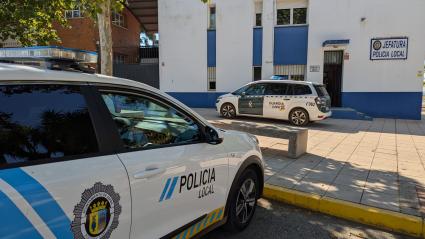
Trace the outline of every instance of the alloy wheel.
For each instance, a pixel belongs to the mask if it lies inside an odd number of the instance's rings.
[[[307,116],[304,111],[299,110],[297,110],[293,112],[291,116],[291,121],[296,125],[302,125],[306,122],[307,118]]]
[[[232,108],[232,106],[228,104],[222,107],[222,112],[221,112],[223,116],[227,118],[232,118],[235,114],[235,110],[233,106]]]
[[[249,221],[253,214],[255,206],[256,198],[256,186],[254,182],[251,178],[247,178],[243,183],[238,193],[238,194],[236,202],[236,215],[239,221],[243,224]]]

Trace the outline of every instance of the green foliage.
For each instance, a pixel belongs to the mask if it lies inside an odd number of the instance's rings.
[[[79,7],[89,16],[96,20],[96,14],[100,12],[99,5],[102,2],[108,0],[0,0],[0,40],[5,40],[9,38],[17,40],[24,46],[39,45],[47,45],[53,41],[60,41],[52,23],[55,22],[63,26],[68,26],[65,16],[65,11]],[[110,0],[112,9],[120,12],[123,8],[123,0]]]
[[[61,24],[66,24],[66,21],[63,9],[68,9],[72,8],[72,2],[64,0],[0,0],[0,39],[5,40],[9,38],[18,40],[22,45],[31,45],[38,44],[43,45],[52,40],[57,40],[57,34],[52,25],[53,21],[56,21]]]

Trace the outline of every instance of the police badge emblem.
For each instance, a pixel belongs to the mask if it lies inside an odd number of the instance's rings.
[[[94,238],[109,238],[113,230],[117,228],[118,224],[118,219],[121,212],[121,207],[119,203],[120,197],[114,190],[112,185],[104,185],[98,181],[93,187],[84,191],[80,203],[75,206],[74,211],[74,219],[70,226],[75,238],[81,239]]]

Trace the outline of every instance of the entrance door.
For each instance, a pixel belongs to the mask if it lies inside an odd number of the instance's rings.
[[[343,58],[343,51],[325,51],[324,56],[324,67],[323,82],[325,86],[331,97],[331,101],[332,106],[337,107],[341,107],[342,78]]]

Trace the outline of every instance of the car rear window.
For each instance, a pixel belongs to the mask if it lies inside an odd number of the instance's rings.
[[[288,91],[288,95],[309,95],[313,93],[308,85],[298,84],[291,84],[289,87]]]
[[[50,85],[14,85],[0,86],[0,167],[9,164],[21,163],[43,159],[53,159],[67,156],[94,153],[98,151],[98,147],[85,99],[81,94],[78,86]]]
[[[314,85],[314,87],[319,97],[328,96],[329,96],[329,95],[324,85]]]

